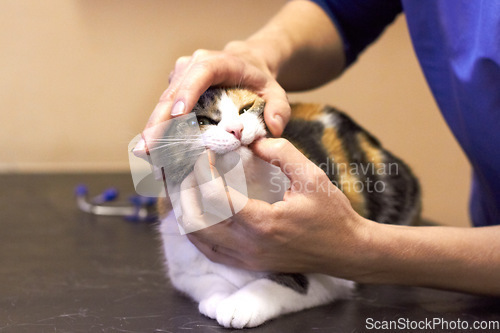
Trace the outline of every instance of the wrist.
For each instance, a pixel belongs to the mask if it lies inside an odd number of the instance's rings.
[[[383,252],[380,247],[380,240],[376,237],[382,232],[380,229],[380,224],[357,215],[352,239],[351,239],[346,256],[346,262],[348,264],[344,278],[346,278],[361,283],[368,283],[372,282],[373,276],[377,274],[379,262]]]
[[[415,229],[411,227],[396,225],[389,225],[366,220],[365,228],[357,257],[355,259],[361,269],[358,271],[358,275],[352,277],[352,280],[360,283],[375,284],[399,284],[412,285],[417,284],[416,278],[419,274],[414,269],[419,265],[413,256],[418,245],[418,241],[409,236]],[[412,228],[411,232],[408,228]]]
[[[326,274],[350,280],[361,283],[369,283],[375,270],[376,264],[380,257],[378,252],[374,251],[374,244],[378,242],[374,236],[378,234],[378,223],[369,220],[364,218],[353,211],[350,217],[343,217],[341,223],[347,227],[344,231],[336,229],[330,231],[334,234],[326,238],[335,240],[325,247],[325,255],[319,266],[326,268]],[[339,232],[345,234],[338,239]]]

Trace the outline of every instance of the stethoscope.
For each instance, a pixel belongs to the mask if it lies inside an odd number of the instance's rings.
[[[138,222],[156,222],[158,217],[155,205],[157,198],[153,197],[147,197],[136,195],[129,197],[129,203],[127,206],[121,205],[105,205],[105,204],[113,201],[118,197],[119,193],[117,189],[113,188],[107,189],[100,194],[90,199],[88,197],[88,188],[84,185],[78,185],[75,189],[75,194],[78,207],[83,211],[94,215],[109,216],[123,216],[127,221]]]

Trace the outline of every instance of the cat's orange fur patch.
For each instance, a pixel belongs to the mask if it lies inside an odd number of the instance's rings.
[[[226,92],[227,95],[239,109],[246,107],[252,107],[255,102],[259,104],[265,102],[259,96],[252,92],[248,90],[240,89],[227,89]]]
[[[361,132],[357,134],[357,139],[362,150],[365,154],[368,162],[373,163],[376,169],[382,168],[384,167],[383,162],[384,164],[383,154],[379,148],[374,146],[369,140],[365,134]]]
[[[304,103],[298,104],[291,104],[291,117],[294,118],[301,119],[309,121],[316,120],[319,116],[323,115],[324,106],[320,104]]]
[[[327,149],[330,159],[332,159],[336,166],[334,172],[337,172],[338,184],[340,188],[349,200],[354,210],[360,215],[365,216],[366,212],[365,201],[363,194],[358,190],[356,189],[356,185],[360,179],[355,174],[351,173],[349,160],[335,129],[331,127],[326,127],[323,133],[322,140],[323,146]]]

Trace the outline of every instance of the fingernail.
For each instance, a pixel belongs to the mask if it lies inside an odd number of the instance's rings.
[[[282,119],[281,115],[277,114],[274,116],[274,120],[281,125],[283,125],[283,117]]]
[[[132,152],[134,155],[134,156],[142,158],[145,156],[146,152],[146,148],[145,141],[142,139],[140,139],[138,143],[136,145],[132,150]]]
[[[134,151],[141,151],[146,149],[146,147],[144,139],[141,138],[137,143],[135,147],[134,146]]]
[[[176,116],[180,115],[184,113],[185,106],[184,102],[180,101],[178,101],[174,106],[171,112],[171,116]]]

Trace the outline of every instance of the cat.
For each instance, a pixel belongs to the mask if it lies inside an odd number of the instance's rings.
[[[197,302],[200,313],[217,321],[222,326],[235,328],[254,327],[283,314],[294,312],[351,296],[355,288],[354,282],[320,274],[282,274],[246,271],[211,262],[185,236],[180,234],[173,210],[168,211],[168,204],[165,199],[160,205],[161,222],[159,227],[162,237],[164,252],[170,280],[175,288],[188,295]],[[378,222],[410,225],[420,217],[420,190],[418,182],[407,165],[383,148],[377,140],[345,114],[331,107],[315,104],[292,104],[291,118],[282,135],[325,171],[331,181],[342,190],[358,213],[365,217]],[[193,149],[208,148],[220,156],[233,151],[240,153],[250,191],[253,186],[269,186],[268,180],[259,180],[259,170],[252,170],[252,163],[256,158],[247,146],[256,140],[270,135],[263,120],[264,100],[248,90],[233,88],[210,88],[200,98],[193,110],[196,115],[202,138],[185,143]],[[169,164],[176,167],[164,172],[170,181],[179,184],[191,173],[196,160],[182,153],[190,150],[183,146],[170,145],[165,154],[175,156],[176,162]]]

